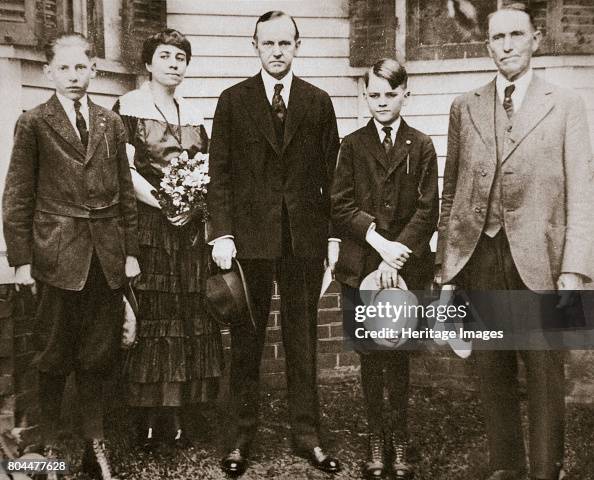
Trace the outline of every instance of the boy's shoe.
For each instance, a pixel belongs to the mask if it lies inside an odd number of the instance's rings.
[[[368,440],[368,459],[363,468],[363,473],[366,479],[372,480],[377,479],[383,479],[386,472],[386,465],[384,461],[384,449],[385,443],[383,435],[380,434],[370,433]]]

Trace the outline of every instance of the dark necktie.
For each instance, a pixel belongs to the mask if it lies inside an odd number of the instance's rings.
[[[283,99],[281,95],[281,91],[284,85],[279,83],[274,86],[274,94],[272,99],[272,103],[271,105],[273,110],[280,121],[284,124],[285,116],[286,118],[287,109]]]
[[[393,144],[391,136],[392,127],[388,127],[386,126],[382,128],[382,131],[385,132],[385,136],[383,140],[382,144],[386,153],[388,155],[393,146]]]
[[[506,87],[504,91],[504,96],[503,105],[509,120],[513,117],[514,112],[514,108],[513,104],[512,95],[515,89],[515,85],[512,83]]]
[[[76,117],[76,126],[79,133],[81,141],[86,150],[88,144],[88,139],[89,135],[86,122],[81,112],[80,113],[81,104],[78,100],[74,101],[74,106]]]

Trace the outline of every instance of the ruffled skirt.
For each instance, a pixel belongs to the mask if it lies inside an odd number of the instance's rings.
[[[175,407],[214,399],[218,391],[218,382],[223,370],[222,343],[219,326],[206,312],[202,288],[206,250],[204,242],[204,227],[202,223],[192,222],[182,227],[176,227],[170,224],[160,211],[139,203],[138,212],[141,274],[134,282],[139,304],[139,313],[137,321],[137,343],[129,353],[126,369],[129,393],[129,405],[137,407]]]

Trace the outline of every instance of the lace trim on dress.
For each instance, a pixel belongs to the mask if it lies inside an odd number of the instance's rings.
[[[120,107],[119,111],[120,115],[130,116],[142,119],[156,120],[162,122],[163,118],[155,106],[150,87],[148,82],[144,82],[141,87],[124,95],[119,99]],[[175,98],[179,105],[180,113],[180,125],[184,126],[188,125],[197,126],[204,124],[204,119],[198,110],[187,100],[180,96],[175,95]]]

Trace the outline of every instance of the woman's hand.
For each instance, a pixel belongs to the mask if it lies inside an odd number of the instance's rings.
[[[193,214],[191,211],[188,211],[183,213],[176,216],[170,217],[168,216],[167,218],[170,223],[175,226],[183,226],[187,224],[192,218]]]

